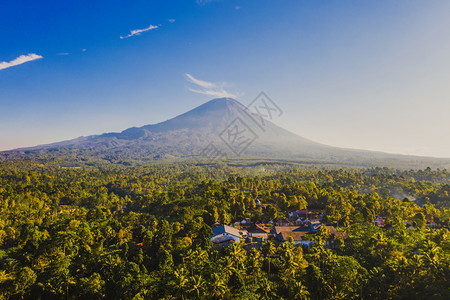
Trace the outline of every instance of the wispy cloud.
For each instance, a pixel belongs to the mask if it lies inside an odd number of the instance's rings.
[[[237,96],[236,95],[232,93],[225,90],[224,87],[224,83],[218,85],[214,83],[198,79],[194,77],[190,74],[186,73],[187,80],[197,86],[197,88],[193,88],[189,88],[190,91],[196,93],[203,94],[216,97],[221,97],[234,98]],[[199,86],[201,89],[198,88]]]
[[[125,36],[120,36],[120,40],[121,39],[129,38],[129,37],[141,35],[142,33],[151,30],[156,29],[160,27],[160,25],[149,25],[149,27],[142,29],[131,30],[129,34]]]
[[[214,84],[210,82],[205,81],[197,79],[190,74],[186,73],[185,75],[186,75],[189,81],[203,88],[212,89],[216,88],[218,87]]]
[[[59,53],[56,55],[65,56],[69,55],[69,53],[65,52],[61,52],[63,53]]]
[[[173,23],[177,20],[175,19],[169,19],[167,20],[171,23]]]
[[[32,53],[34,54],[22,55],[11,61],[7,62],[0,62],[0,70],[15,66],[20,65],[24,63],[39,59],[42,59],[43,57],[39,55]]]

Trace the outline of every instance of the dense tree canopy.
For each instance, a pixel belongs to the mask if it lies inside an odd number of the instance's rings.
[[[178,163],[138,166],[112,165],[108,166],[66,165],[48,162],[18,161],[0,163],[0,298],[57,299],[65,298],[152,299],[236,298],[243,299],[316,299],[391,298],[414,299],[421,298],[450,299],[450,235],[448,229],[450,218],[450,174],[445,170],[406,171],[389,169],[330,169],[270,163],[209,165]],[[349,241],[334,249],[329,249],[325,244],[328,232],[324,229],[315,235],[315,243],[309,247],[294,246],[292,242],[276,246],[270,241],[262,245],[261,251],[255,248],[246,250],[240,242],[219,250],[211,250],[211,225],[216,222],[227,224],[247,218],[263,222],[279,217],[287,217],[287,212],[307,208],[324,210],[326,222],[348,233]],[[378,216],[385,217],[385,228],[376,226],[374,219]],[[255,205],[255,199],[268,204],[264,212]],[[425,225],[432,221],[436,223],[436,229]]]

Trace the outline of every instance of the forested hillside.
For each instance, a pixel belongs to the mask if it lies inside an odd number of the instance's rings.
[[[0,299],[199,299],[390,299],[450,299],[450,173],[445,170],[402,171],[385,168],[363,169],[330,169],[271,163],[261,163],[244,165],[177,163],[130,167],[116,165],[102,166],[77,165],[62,167],[58,164],[27,161],[15,161],[0,163]],[[216,223],[233,225],[247,217],[256,223],[267,224],[276,218],[287,218],[289,212],[308,208],[323,212],[323,222],[346,234],[348,239],[339,241],[336,247],[327,247],[330,232],[324,226],[312,237],[313,243],[309,247],[294,246],[293,242],[279,243],[270,240],[252,248],[244,241],[213,251],[211,226]],[[383,217],[383,227],[374,221]],[[265,208],[257,207],[256,202],[265,203]]]

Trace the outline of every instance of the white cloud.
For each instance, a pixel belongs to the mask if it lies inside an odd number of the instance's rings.
[[[66,56],[70,54],[66,52],[61,52],[63,53],[59,53],[56,55]]]
[[[39,55],[32,53],[34,54],[22,55],[13,60],[9,62],[0,62],[0,70],[15,66],[31,61],[43,58],[43,57]]]
[[[171,23],[173,23],[177,20],[173,19],[169,19],[167,20]]]
[[[236,95],[232,93],[225,90],[224,87],[225,84],[222,84],[219,86],[216,84],[198,79],[187,73],[185,74],[187,78],[189,80],[188,81],[203,89],[191,88],[189,88],[189,90],[195,93],[203,94],[212,96],[217,97],[221,97],[234,98],[237,96]]]
[[[188,73],[184,74],[186,75],[189,81],[195,84],[201,86],[199,87],[211,89],[217,88],[217,86],[213,83],[212,83],[205,81],[200,80],[195,78],[191,75]]]
[[[149,27],[142,29],[131,30],[129,35],[124,36],[120,36],[120,39],[123,39],[138,35],[141,35],[141,33],[151,30],[156,29],[160,27],[160,25],[149,25]]]

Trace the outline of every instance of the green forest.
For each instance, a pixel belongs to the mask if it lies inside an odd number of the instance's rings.
[[[319,167],[278,162],[244,162],[208,164],[190,162],[158,163],[138,166],[128,165],[62,164],[55,161],[17,161],[0,162],[0,299],[413,299],[450,299],[450,172],[438,169],[400,170],[385,168],[355,168]],[[259,246],[249,249],[245,240],[215,249],[211,240],[213,223],[233,224],[247,218],[258,224],[267,224],[276,218],[287,218],[289,212],[303,209],[323,211],[323,222],[346,234],[348,239],[339,241],[334,248],[327,245],[331,233],[323,225],[310,239],[314,242],[305,248],[290,241],[279,243],[271,238]],[[383,226],[374,222],[377,217],[384,218]],[[256,206],[256,201],[267,204],[264,208]]]

